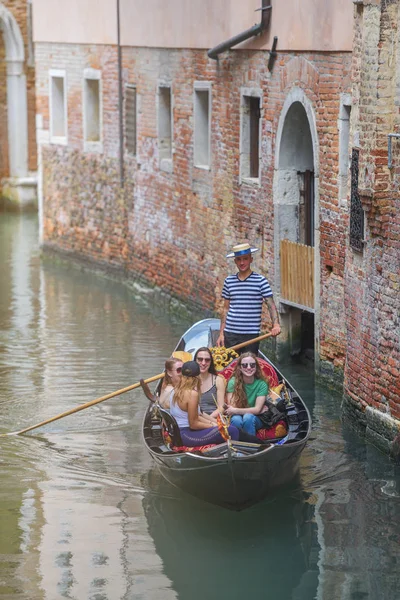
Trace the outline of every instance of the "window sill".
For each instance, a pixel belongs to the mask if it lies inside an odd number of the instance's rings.
[[[194,164],[194,167],[198,169],[209,171],[211,170],[211,167],[208,165],[206,165]]]
[[[60,145],[68,145],[68,141],[66,137],[64,136],[50,136],[50,142],[51,144]]]
[[[260,187],[261,185],[260,179],[259,177],[255,178],[249,177],[242,177],[240,183],[242,184],[246,184],[253,187]]]
[[[173,169],[172,158],[164,158],[160,160],[160,170],[168,173],[172,173],[173,171]]]
[[[84,144],[84,152],[93,153],[103,153],[103,143],[101,142],[93,142],[85,141]]]

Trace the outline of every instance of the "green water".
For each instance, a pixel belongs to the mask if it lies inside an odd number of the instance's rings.
[[[314,420],[313,433],[301,459],[301,483],[248,511],[235,514],[188,497],[163,481],[153,467],[141,441],[141,423],[146,403],[138,389],[56,422],[23,437],[0,437],[0,598],[52,600],[67,598],[79,600],[257,598],[288,600],[362,600],[397,600],[400,581],[399,549],[400,535],[400,469],[342,425],[339,415],[340,396],[315,385],[312,374],[300,366],[281,367],[306,401]],[[76,269],[41,260],[36,217],[0,214],[0,434],[16,430],[160,372],[166,357],[187,325],[119,285]]]

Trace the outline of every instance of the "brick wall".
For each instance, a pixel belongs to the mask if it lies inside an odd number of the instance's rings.
[[[2,4],[9,10],[16,20],[24,42],[25,61],[24,66],[24,70],[26,78],[27,92],[28,128],[28,167],[30,171],[37,171],[37,164],[36,125],[35,119],[36,113],[35,86],[35,74],[34,59],[32,51],[32,45],[29,44],[30,28],[28,17],[28,2],[25,0],[2,0]],[[1,33],[0,38],[0,145],[1,152],[0,167],[0,177],[9,177],[8,144],[7,107],[7,69],[5,60],[6,56],[3,35]]]
[[[346,317],[348,325],[348,337],[345,388],[347,395],[346,411],[364,421],[367,432],[378,445],[385,449],[398,431],[396,421],[386,420],[386,416],[400,420],[400,356],[399,349],[400,327],[400,205],[399,198],[400,176],[400,144],[393,140],[393,169],[388,169],[388,133],[400,132],[398,74],[399,66],[398,49],[398,36],[399,10],[398,3],[387,2],[382,12],[380,4],[373,2],[356,8],[355,29],[355,44],[353,62],[354,86],[354,106],[352,127],[354,144],[360,148],[359,192],[365,213],[365,245],[361,255],[347,248],[345,285],[346,289]]]
[[[274,216],[273,193],[275,134],[285,98],[294,86],[302,88],[314,107],[320,152],[319,194],[320,198],[321,264],[321,353],[324,359],[343,365],[345,334],[343,299],[343,279],[347,215],[338,206],[338,118],[341,92],[350,92],[350,54],[280,54],[271,75],[267,68],[268,56],[262,52],[232,52],[221,55],[219,62],[208,60],[205,51],[124,48],[123,53],[123,82],[136,85],[138,108],[138,149],[136,158],[125,156],[126,189],[122,194],[118,188],[118,110],[116,49],[108,47],[36,44],[37,107],[46,131],[49,126],[48,71],[52,68],[66,69],[68,81],[68,147],[46,144],[42,147],[44,171],[44,243],[97,260],[117,264],[133,275],[138,274],[176,296],[207,309],[217,309],[224,278],[233,266],[226,261],[225,254],[232,244],[247,239],[262,250],[255,257],[255,268],[266,274],[274,287]],[[260,186],[244,183],[239,186],[240,92],[241,87],[262,89],[263,111],[261,145]],[[104,153],[97,155],[83,153],[82,94],[82,74],[85,67],[99,68],[103,74],[104,114]],[[193,167],[193,90],[195,81],[209,81],[212,85],[212,170]],[[157,134],[157,87],[160,83],[172,85],[174,148],[171,173],[160,168]]]

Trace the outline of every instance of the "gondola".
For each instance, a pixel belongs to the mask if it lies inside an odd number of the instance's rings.
[[[282,438],[270,440],[269,444],[258,444],[230,441],[206,449],[181,450],[166,441],[166,435],[170,443],[176,430],[171,416],[155,402],[150,402],[143,419],[143,439],[148,450],[162,474],[167,481],[188,493],[207,502],[234,510],[241,510],[253,505],[271,495],[274,490],[290,483],[298,474],[300,456],[310,434],[311,422],[309,411],[297,392],[265,355],[259,352],[259,357],[272,368],[279,382],[285,384],[287,401],[286,408],[287,433]],[[193,354],[201,346],[213,347],[220,328],[220,321],[216,319],[205,319],[193,325],[182,337],[174,351],[183,351]]]

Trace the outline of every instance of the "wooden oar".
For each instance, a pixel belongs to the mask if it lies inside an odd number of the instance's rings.
[[[21,430],[9,433],[3,434],[0,437],[5,436],[17,435],[22,434],[45,425],[95,405],[111,398],[140,387],[140,383],[139,382],[116,391],[68,410],[60,414],[34,425],[28,427]],[[163,378],[165,374],[164,372],[145,380],[145,383],[150,383]]]
[[[235,345],[230,348],[227,348],[227,350],[237,350],[248,345],[258,342],[272,336],[272,334],[271,333],[267,333],[259,336],[255,338],[239,344]]]
[[[68,410],[53,417],[41,422],[18,431],[2,434],[0,434],[0,437],[16,435],[22,434],[33,430],[50,423],[90,407],[119,395],[137,388],[142,384],[139,382],[116,391]],[[271,336],[271,334],[269,333],[257,337],[253,339],[234,346],[230,349],[236,350],[252,343],[258,342]],[[156,381],[164,377],[165,373],[164,372],[143,381],[147,384]]]

